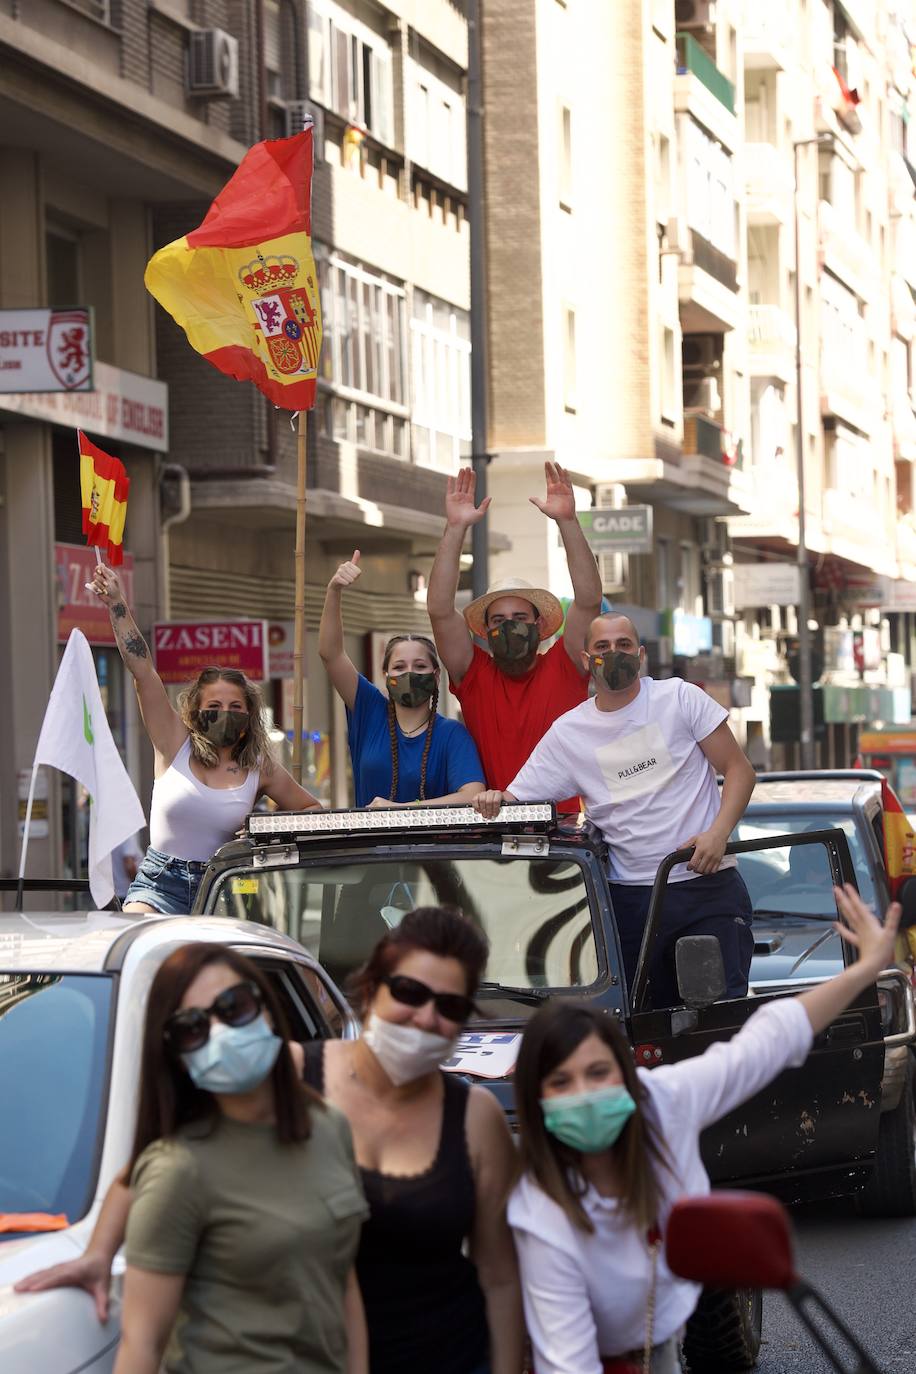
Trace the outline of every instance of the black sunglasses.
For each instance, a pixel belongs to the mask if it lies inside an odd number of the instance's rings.
[[[242,981],[224,990],[213,1002],[209,1008],[189,1008],[177,1011],[169,1017],[165,1024],[163,1034],[166,1045],[176,1054],[190,1053],[204,1046],[210,1037],[211,1020],[214,1016],[229,1027],[242,1027],[254,1021],[263,1009],[263,995],[255,983]]]
[[[390,975],[381,980],[396,1001],[413,1008],[418,1008],[432,1001],[438,1013],[446,1019],[462,1025],[478,1010],[473,1000],[465,995],[453,993],[436,993],[423,982],[405,975]]]

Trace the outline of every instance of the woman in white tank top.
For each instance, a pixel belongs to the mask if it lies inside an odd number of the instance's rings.
[[[120,580],[112,568],[97,566],[91,587],[108,608],[119,652],[135,683],[141,714],[155,752],[155,777],[150,814],[151,845],[123,901],[124,910],[184,914],[190,911],[204,870],[213,853],[232,838],[261,795],[269,797],[283,810],[320,809],[320,803],[272,758],[263,719],[263,701],[258,687],[237,670],[209,667],[179,696],[179,711],[174,709],[150,658],[149,650],[126,604]]]

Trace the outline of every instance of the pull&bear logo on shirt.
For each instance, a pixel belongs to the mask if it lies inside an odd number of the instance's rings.
[[[678,770],[658,724],[651,724],[634,731],[596,750],[595,757],[609,791],[613,803],[623,802],[661,789],[671,781]]]

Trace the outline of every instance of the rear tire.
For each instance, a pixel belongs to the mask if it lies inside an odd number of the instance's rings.
[[[684,1365],[689,1374],[739,1374],[755,1367],[761,1344],[763,1303],[761,1291],[748,1289],[734,1290],[704,1289],[695,1312],[688,1322],[683,1347]]]
[[[861,1215],[872,1217],[908,1217],[916,1215],[916,1062],[910,1056],[904,1088],[898,1107],[881,1115],[875,1164],[865,1188],[855,1196],[856,1207]]]

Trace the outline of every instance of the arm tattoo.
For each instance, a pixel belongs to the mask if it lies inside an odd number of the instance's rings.
[[[125,638],[124,643],[128,653],[140,658],[144,658],[148,657],[148,648],[142,636],[138,633]]]
[[[112,617],[118,619],[123,619],[127,614],[127,608],[123,602],[118,602],[110,608]]]

